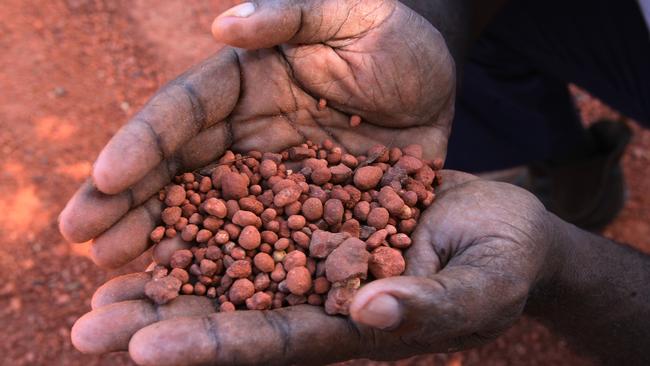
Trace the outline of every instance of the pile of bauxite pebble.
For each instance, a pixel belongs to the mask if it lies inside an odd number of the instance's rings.
[[[163,225],[155,228],[150,237],[155,243],[178,235],[192,247],[174,251],[168,267],[157,264],[145,289],[147,296],[160,305],[172,300],[180,294],[192,294],[217,299],[221,312],[242,309],[269,309],[301,304],[324,305],[328,314],[346,314],[350,300],[363,283],[376,279],[401,275],[406,268],[403,253],[412,243],[410,236],[422,211],[434,201],[434,186],[439,183],[435,173],[442,163],[422,160],[422,146],[413,145],[400,149],[378,145],[370,149],[365,156],[352,156],[328,140],[319,145],[309,142],[278,153],[251,151],[244,155],[227,152],[218,163],[199,172],[182,174],[160,192],[160,198],[166,205],[161,217]]]

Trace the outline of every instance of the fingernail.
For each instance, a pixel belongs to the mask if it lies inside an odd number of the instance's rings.
[[[400,322],[402,317],[399,302],[394,297],[387,294],[380,294],[370,299],[360,310],[358,320],[363,324],[380,329],[387,329],[396,327]]]
[[[233,7],[221,14],[221,17],[236,17],[245,18],[249,16],[254,13],[255,9],[255,5],[250,2],[246,2]]]

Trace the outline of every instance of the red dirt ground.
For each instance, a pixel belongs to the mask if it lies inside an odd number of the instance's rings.
[[[108,139],[146,100],[156,88],[189,66],[218,49],[209,36],[209,25],[213,16],[225,9],[230,2],[127,0],[56,0],[5,0],[0,11],[0,192],[0,212],[7,213],[0,222],[0,365],[130,365],[127,354],[88,356],[75,351],[69,340],[69,330],[76,318],[89,309],[89,298],[99,285],[116,274],[96,268],[87,257],[87,245],[68,245],[57,232],[56,218],[66,201],[89,173],[93,160]],[[589,361],[571,352],[565,342],[532,320],[522,319],[518,324],[495,342],[479,349],[453,355],[439,355],[412,359],[406,364],[467,365],[504,365],[517,364],[540,365],[591,365]],[[644,173],[650,163],[650,132],[635,127],[635,138],[624,159],[625,171],[629,186],[629,199],[621,216],[604,231],[608,236],[650,251],[650,199],[645,193],[650,192],[650,176]],[[612,112],[578,91],[578,100],[587,121]]]

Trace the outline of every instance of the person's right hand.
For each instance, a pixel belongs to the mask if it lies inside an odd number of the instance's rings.
[[[430,159],[445,157],[455,98],[455,75],[454,64],[442,37],[431,24],[404,5],[395,0],[257,0],[231,9],[216,19],[213,25],[213,33],[217,39],[236,48],[227,47],[162,88],[133,119],[116,134],[101,152],[93,168],[92,179],[82,186],[62,212],[59,223],[61,233],[71,242],[84,242],[94,238],[91,257],[99,266],[118,267],[134,259],[149,247],[148,235],[155,225],[162,205],[154,195],[176,174],[203,166],[221,156],[227,148],[242,152],[250,150],[278,151],[309,139],[318,142],[330,138],[352,153],[360,153],[377,143],[397,147],[419,142],[424,148],[424,157]],[[361,116],[363,123],[354,129],[348,125],[352,114]],[[321,98],[327,100],[327,108],[321,111],[317,106]]]
[[[556,238],[563,227],[532,194],[512,185],[481,180],[473,176],[457,172],[440,171],[444,183],[437,189],[437,199],[423,214],[413,236],[413,245],[405,253],[407,268],[403,276],[380,279],[363,286],[355,296],[350,307],[351,318],[327,315],[321,307],[303,305],[267,311],[240,311],[216,314],[212,300],[205,297],[182,296],[163,306],[157,306],[145,297],[143,288],[150,275],[145,273],[133,274],[113,279],[99,289],[93,298],[93,310],[76,321],[71,334],[73,343],[82,352],[97,353],[126,350],[138,364],[153,365],[208,364],[222,365],[277,364],[322,364],[356,358],[391,360],[424,353],[451,352],[481,345],[498,336],[519,318],[532,291],[555,281],[555,274],[566,255]]]

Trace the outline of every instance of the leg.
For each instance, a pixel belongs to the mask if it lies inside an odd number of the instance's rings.
[[[625,114],[645,123],[650,122],[650,37],[637,3],[633,0],[609,1],[605,0],[545,1],[520,0],[511,2],[495,20],[475,46],[465,70],[465,78],[459,97],[458,110],[449,149],[448,167],[473,171],[499,169],[530,162],[546,160],[571,153],[585,143],[586,137],[571,106],[566,89],[567,82],[573,82],[585,88]]]

